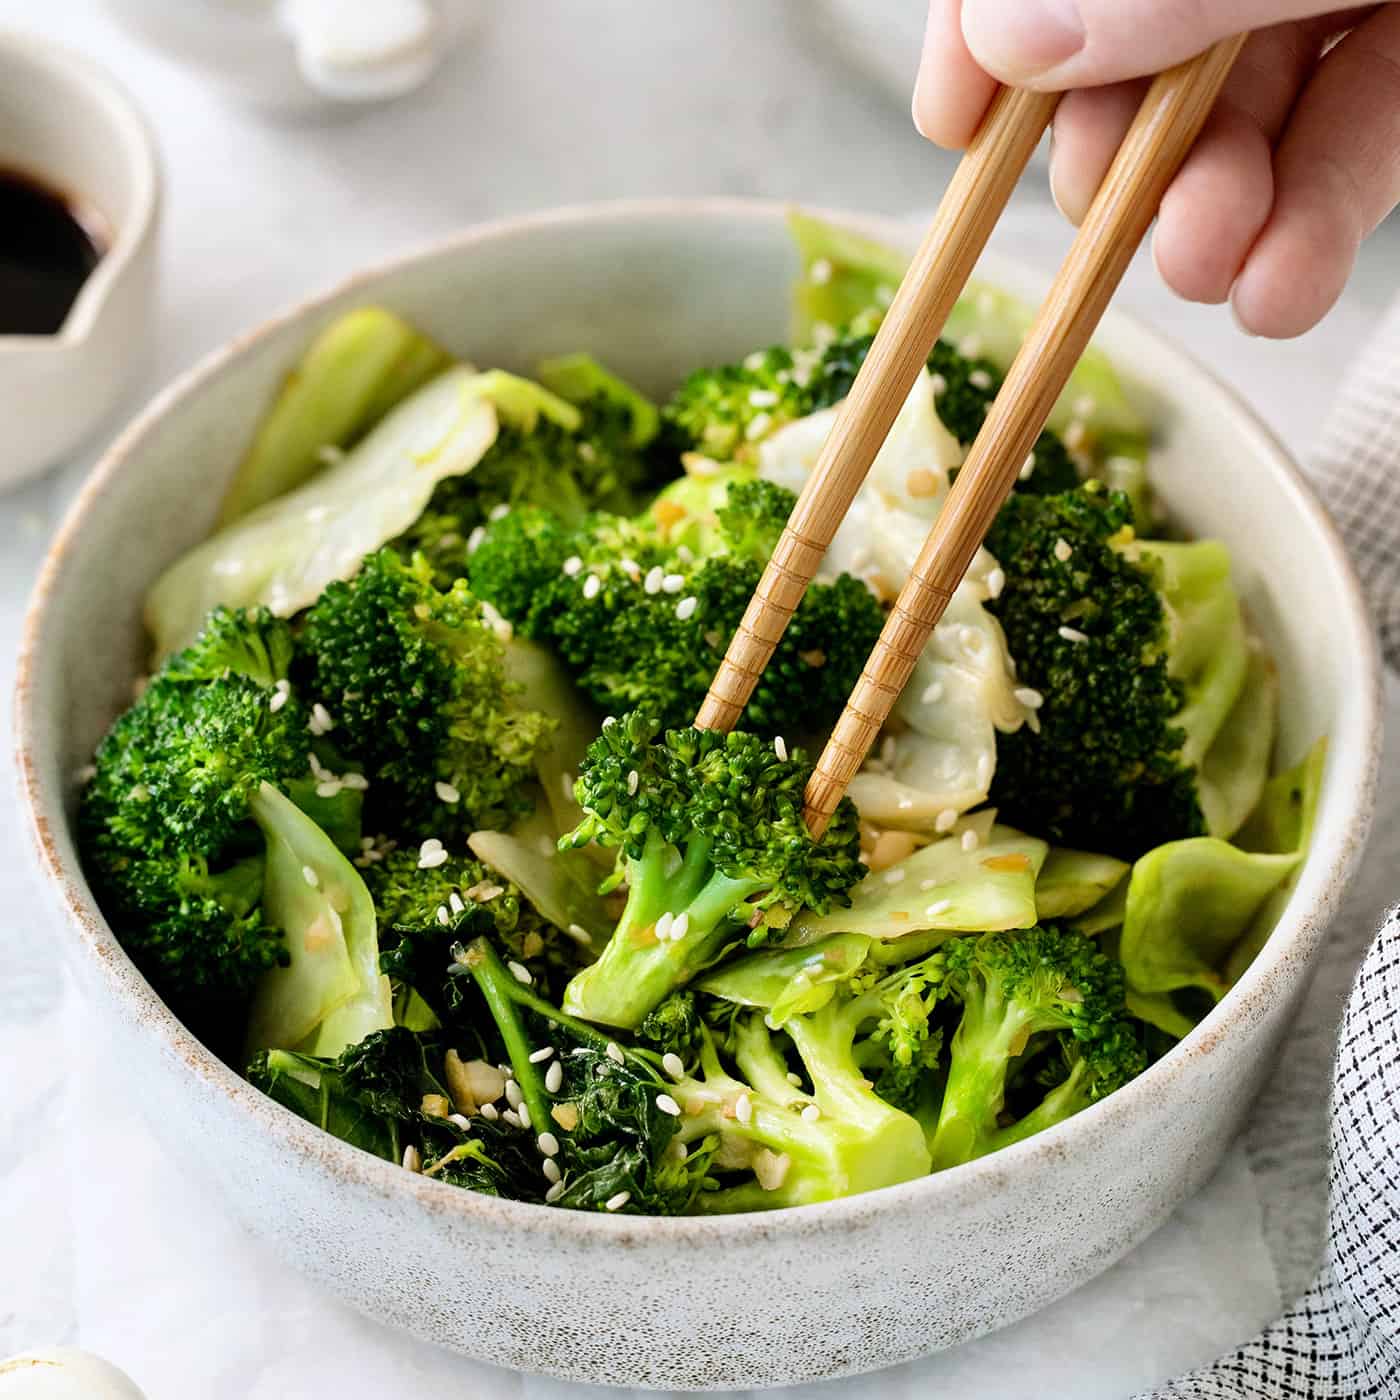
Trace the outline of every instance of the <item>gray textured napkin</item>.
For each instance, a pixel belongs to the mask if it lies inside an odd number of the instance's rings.
[[[1220,1361],[1143,1396],[1139,1400],[1387,1400],[1400,1395],[1400,909],[1391,913],[1362,965],[1341,1026],[1332,1102],[1329,1230],[1323,1265],[1311,1288],[1285,1316],[1255,1339]],[[1344,534],[1368,591],[1387,663],[1400,669],[1400,307],[1398,301],[1360,357],[1325,426],[1309,472]]]

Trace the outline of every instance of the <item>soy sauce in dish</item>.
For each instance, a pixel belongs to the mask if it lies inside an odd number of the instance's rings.
[[[101,259],[104,241],[93,219],[63,195],[23,172],[0,168],[0,335],[52,335],[61,327],[86,280]]]

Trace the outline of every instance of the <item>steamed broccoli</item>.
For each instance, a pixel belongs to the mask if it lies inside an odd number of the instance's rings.
[[[489,934],[507,957],[525,968],[546,991],[561,990],[583,960],[578,942],[545,919],[515,885],[473,858],[453,855],[436,867],[421,869],[417,848],[397,849],[367,866],[363,874],[376,909],[380,932],[381,969],[400,985],[412,988],[441,1020],[450,1014],[444,1000],[450,946],[479,934]]]
[[[392,546],[406,560],[421,552],[431,563],[436,584],[444,590],[465,574],[475,534],[503,510],[521,506],[545,507],[570,526],[578,526],[592,510],[628,515],[639,509],[654,471],[647,450],[655,430],[655,407],[590,361],[585,362],[607,378],[608,384],[591,383],[591,372],[580,368],[571,360],[542,366],[542,379],[567,400],[573,390],[582,394],[577,428],[542,417],[529,431],[504,425],[495,443],[471,473],[439,482],[423,514]]]
[[[89,876],[124,945],[157,989],[193,1017],[244,1001],[261,973],[287,961],[282,936],[262,912],[263,840],[249,810],[249,797],[265,781],[285,789],[308,775],[308,711],[286,681],[294,645],[289,625],[265,612],[217,610],[189,649],[174,655],[97,748],[94,776],[83,793],[78,821],[80,846]]]
[[[1248,652],[1237,599],[1230,582],[1228,556],[1218,543],[1145,543],[1134,538],[1127,497],[1091,481],[1075,491],[1047,497],[1012,496],[997,517],[986,542],[1005,574],[1005,589],[989,606],[1003,626],[1021,685],[1031,688],[1043,701],[1033,723],[1013,734],[999,734],[991,799],[1008,822],[1062,843],[1102,850],[1129,860],[1166,841],[1204,833],[1196,769],[1244,684]]]
[[[502,643],[463,582],[442,593],[434,586],[422,558],[406,564],[387,548],[367,558],[352,581],[330,585],[306,615],[303,632],[307,691],[323,708],[321,725],[331,724],[340,747],[374,775],[366,799],[374,826],[394,834],[433,835],[504,825],[527,809],[535,752],[550,731],[551,721],[521,705],[505,676]]]
[[[1048,1127],[1117,1088],[1145,1068],[1141,1045],[1125,1011],[1125,984],[1122,966],[1101,952],[1090,937],[1049,925],[1015,933],[960,937],[944,947],[946,989],[963,1007],[951,1044],[947,1081],[932,1146],[935,1170],[957,1165]],[[1037,1106],[1013,1123],[1003,1122],[1009,1074],[1038,1037],[1055,1036],[1065,1057],[1067,1075]]]
[[[632,713],[607,726],[589,750],[576,787],[585,818],[560,846],[580,846],[591,842],[619,851],[617,880],[626,879],[629,894],[623,914],[601,958],[572,980],[563,999],[566,1011],[606,1024],[634,1028],[673,991],[738,941],[761,942],[802,907],[822,911],[846,900],[846,891],[863,876],[855,809],[845,801],[821,841],[812,840],[803,822],[803,794],[810,770],[801,751],[782,756],[756,735],[683,729],[669,731],[658,741],[659,723],[645,714]]]
[[[553,647],[584,692],[607,712],[645,708],[673,727],[689,723],[703,700],[715,670],[756,589],[767,554],[795,500],[784,488],[756,482],[731,485],[729,505],[721,509],[714,556],[697,561],[688,550],[671,546],[652,528],[613,517],[595,516],[579,531],[563,535],[543,512],[517,509],[491,526],[471,561],[470,586],[528,635]],[[828,723],[840,710],[883,625],[883,611],[862,582],[846,575],[809,587],[746,709],[746,721],[755,731],[801,733]]]
[[[820,346],[792,350],[779,346],[755,352],[740,363],[694,371],[680,386],[662,411],[669,441],[677,451],[694,450],[720,461],[745,460],[753,455],[752,445],[787,423],[837,403],[847,396],[875,338],[854,328]],[[988,409],[1000,387],[1003,375],[991,361],[967,358],[947,341],[938,341],[927,363],[935,384],[938,414],[944,425],[965,448],[976,438]],[[1062,441],[1048,429],[1036,443],[1033,469],[1018,488],[1031,494],[1071,490],[1080,477]]]
[[[835,1001],[822,1011],[788,1020],[782,1033],[771,1032],[759,1011],[737,1014],[729,1038],[735,1063],[734,1073],[725,1067],[714,1039],[708,1032],[702,1042],[697,1071],[676,1084],[671,1093],[682,1109],[680,1141],[713,1140],[712,1171],[717,1189],[698,1195],[696,1205],[707,1212],[724,1212],[776,1208],[838,1198],[917,1178],[929,1172],[930,1158],[923,1130],[915,1119],[878,1096],[857,1059],[856,1042],[869,1008]],[[793,1073],[784,1046],[790,1043],[803,1073]]]

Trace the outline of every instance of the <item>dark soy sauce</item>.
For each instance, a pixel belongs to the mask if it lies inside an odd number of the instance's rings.
[[[0,168],[0,335],[52,335],[61,327],[81,289],[103,254],[103,241],[93,223],[63,195],[22,172]]]

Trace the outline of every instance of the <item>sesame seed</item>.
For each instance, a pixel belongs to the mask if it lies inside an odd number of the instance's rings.
[[[1067,426],[1063,435],[1065,446],[1072,452],[1080,450],[1085,444],[1087,437],[1087,427],[1081,420],[1076,419]]]
[[[1018,474],[1019,480],[1024,482],[1030,479],[1034,472],[1037,464],[1035,454],[1033,453],[1027,457]]]
[[[269,701],[269,710],[273,713],[277,713],[286,703],[289,697],[289,692],[283,689],[279,689],[274,692]]]
[[[944,691],[944,687],[942,681],[933,681],[925,688],[920,697],[922,704],[929,705],[935,704],[941,701]]]
[[[698,606],[698,599],[694,596],[689,596],[679,601],[674,612],[678,620],[685,621],[692,617]]]
[[[551,1184],[561,1184],[562,1173],[558,1163],[551,1157],[546,1157],[542,1164],[542,1170],[545,1177]]]
[[[550,1045],[541,1048],[532,1053],[528,1058],[530,1063],[541,1063],[553,1057],[555,1053],[554,1047]]]
[[[750,353],[742,362],[744,367],[751,371],[756,371],[764,367],[766,357],[764,351],[757,350]]]
[[[945,377],[940,374],[936,373],[931,376],[931,385],[933,394],[935,397],[944,393],[947,388],[947,382]]]
[[[328,779],[317,784],[315,790],[316,796],[327,799],[336,797],[342,789],[343,784],[338,779]]]
[[[663,1093],[656,1096],[655,1103],[658,1110],[672,1117],[680,1117],[682,1110],[676,1100],[668,1094]]]
[[[998,566],[989,572],[986,579],[987,590],[991,599],[999,598],[1004,589],[1006,578],[1004,571]]]
[[[925,911],[926,918],[937,918],[949,911],[952,907],[952,901],[945,899],[933,903],[928,906]]]
[[[655,595],[661,591],[666,572],[658,565],[650,569],[646,575],[643,584],[644,592],[649,595]]]
[[[453,1113],[448,1115],[448,1120],[461,1128],[466,1129],[470,1129],[470,1121],[466,1116],[460,1113]]]
[[[665,576],[662,583],[662,591],[668,594],[674,594],[680,592],[686,583],[683,574],[672,573]]]
[[[546,1073],[544,1082],[546,1091],[552,1094],[558,1093],[562,1085],[563,1075],[563,1069],[560,1061],[555,1060],[549,1067]]]
[[[684,1077],[685,1071],[684,1063],[679,1055],[674,1052],[667,1052],[662,1058],[662,1069],[673,1078],[678,1079]]]
[[[527,1103],[522,1102],[516,1110],[520,1126],[525,1129],[531,1129],[533,1125],[529,1108]]]
[[[621,569],[634,582],[638,581],[640,574],[640,567],[634,560],[629,557],[621,557],[618,562]]]
[[[448,858],[448,854],[446,850],[439,846],[435,848],[420,852],[418,863],[418,868],[423,869],[437,868],[446,862]]]
[[[499,1111],[494,1104],[488,1103],[480,1105],[479,1110],[482,1116],[489,1121],[496,1121],[499,1117]]]
[[[1072,547],[1062,538],[1056,540],[1053,550],[1055,558],[1060,562],[1067,562],[1071,557],[1073,553]]]
[[[608,1041],[605,1052],[608,1058],[620,1065],[625,1064],[625,1056],[620,1046],[614,1041]]]
[[[753,1115],[753,1109],[751,1100],[748,1094],[744,1093],[738,1097],[735,1106],[735,1115],[739,1122],[746,1125],[751,1123]]]
[[[505,1095],[511,1109],[518,1109],[523,1099],[523,1094],[516,1079],[507,1079],[505,1086]]]
[[[439,800],[447,804],[457,804],[461,798],[460,791],[452,784],[442,781],[437,781],[433,787]]]
[[[686,1161],[688,1157],[688,1149],[685,1143],[673,1140],[670,1149],[677,1161],[682,1162]]]
[[[472,530],[467,539],[466,548],[468,555],[474,554],[480,546],[486,535],[486,531],[484,526],[479,525]]]
[[[583,561],[579,556],[575,555],[566,559],[562,566],[562,570],[565,575],[571,577],[577,576],[582,570],[583,566]]]
[[[627,791],[629,796],[633,796],[637,793],[640,782],[640,776],[637,770],[634,769],[629,771],[627,779]]]
[[[674,942],[678,942],[684,938],[688,932],[689,922],[688,912],[683,911],[680,915],[676,916],[671,926],[670,938]]]
[[[545,1194],[545,1202],[552,1204],[558,1200],[563,1194],[565,1189],[564,1184],[562,1180],[552,1185]]]
[[[312,721],[315,727],[313,732],[320,734],[327,732],[334,728],[334,721],[324,705],[318,701],[312,705]]]
[[[781,761],[786,761],[788,758],[788,751],[785,739],[780,735],[774,737],[773,743],[774,751],[777,758]]]
[[[969,373],[969,383],[976,388],[984,391],[990,389],[992,385],[991,375],[986,370],[978,369]]]
[[[627,1191],[620,1191],[608,1199],[605,1203],[605,1208],[610,1212],[615,1212],[627,1205],[631,1198],[631,1193]]]
[[[411,1144],[405,1147],[402,1158],[402,1167],[410,1172],[417,1173],[421,1171],[422,1163],[421,1155],[417,1147]]]
[[[443,905],[439,905],[436,910],[436,918],[438,923],[444,927],[449,925],[451,921],[450,915],[447,906]]]
[[[971,852],[977,849],[980,843],[980,839],[976,830],[968,829],[962,833],[961,842],[961,849],[965,852]]]
[[[575,923],[570,923],[566,929],[567,934],[577,942],[585,946],[591,946],[592,942],[591,936],[586,929]]]
[[[802,1081],[801,1077],[794,1072],[789,1071],[786,1076],[787,1082],[794,1087],[801,1087]]]
[[[761,408],[770,408],[776,406],[779,401],[779,395],[773,390],[752,390],[748,396],[748,401],[751,406]]]
[[[922,892],[926,892],[935,888],[939,882],[936,878],[928,878],[920,881],[918,888]]]
[[[825,258],[820,258],[813,261],[808,270],[808,280],[815,285],[825,285],[830,282],[833,272],[833,267],[831,261]]]
[[[512,960],[507,963],[508,969],[518,982],[527,986],[532,985],[534,979],[528,969],[517,961]]]
[[[590,600],[596,597],[601,590],[601,579],[595,574],[590,574],[585,581],[582,588],[583,598]]]
[[[1016,689],[1013,693],[1016,700],[1023,706],[1029,709],[1038,709],[1044,704],[1044,697],[1039,691],[1029,687],[1022,687]]]
[[[1092,396],[1087,394],[1077,398],[1072,408],[1076,419],[1092,418],[1097,410],[1097,400]]]
[[[955,809],[950,808],[941,810],[935,820],[935,831],[945,833],[951,830],[956,823],[959,815]]]
[[[670,940],[672,926],[674,922],[674,916],[671,912],[666,911],[656,919],[654,926],[654,932],[658,941],[663,942]]]
[[[759,412],[750,422],[745,431],[746,440],[753,441],[763,436],[768,430],[772,423],[771,413]]]
[[[809,1103],[802,1110],[800,1115],[803,1121],[809,1123],[814,1123],[820,1119],[821,1113],[819,1106],[814,1103]]]
[[[505,503],[499,503],[488,512],[488,521],[495,522],[500,520],[510,513],[510,506]]]
[[[897,884],[905,879],[907,872],[903,867],[896,866],[884,872],[883,878],[885,883],[892,885]]]
[[[509,1109],[500,1114],[501,1120],[515,1128],[520,1128],[522,1125],[520,1118],[515,1111]]]
[[[454,890],[449,896],[449,906],[452,912],[456,914],[462,914],[465,910],[465,904],[458,892]]]
[[[364,774],[356,772],[348,772],[340,776],[339,782],[342,787],[355,791],[366,791],[369,786],[369,780]]]
[[[560,1149],[560,1145],[556,1136],[551,1131],[545,1131],[538,1134],[537,1144],[541,1152],[547,1157],[553,1157],[557,1155]]]
[[[957,347],[959,354],[967,359],[975,359],[979,357],[983,347],[982,339],[975,335],[970,335],[963,338]]]
[[[1057,633],[1062,639],[1074,643],[1083,643],[1089,640],[1088,636],[1080,630],[1067,626],[1060,626]]]

